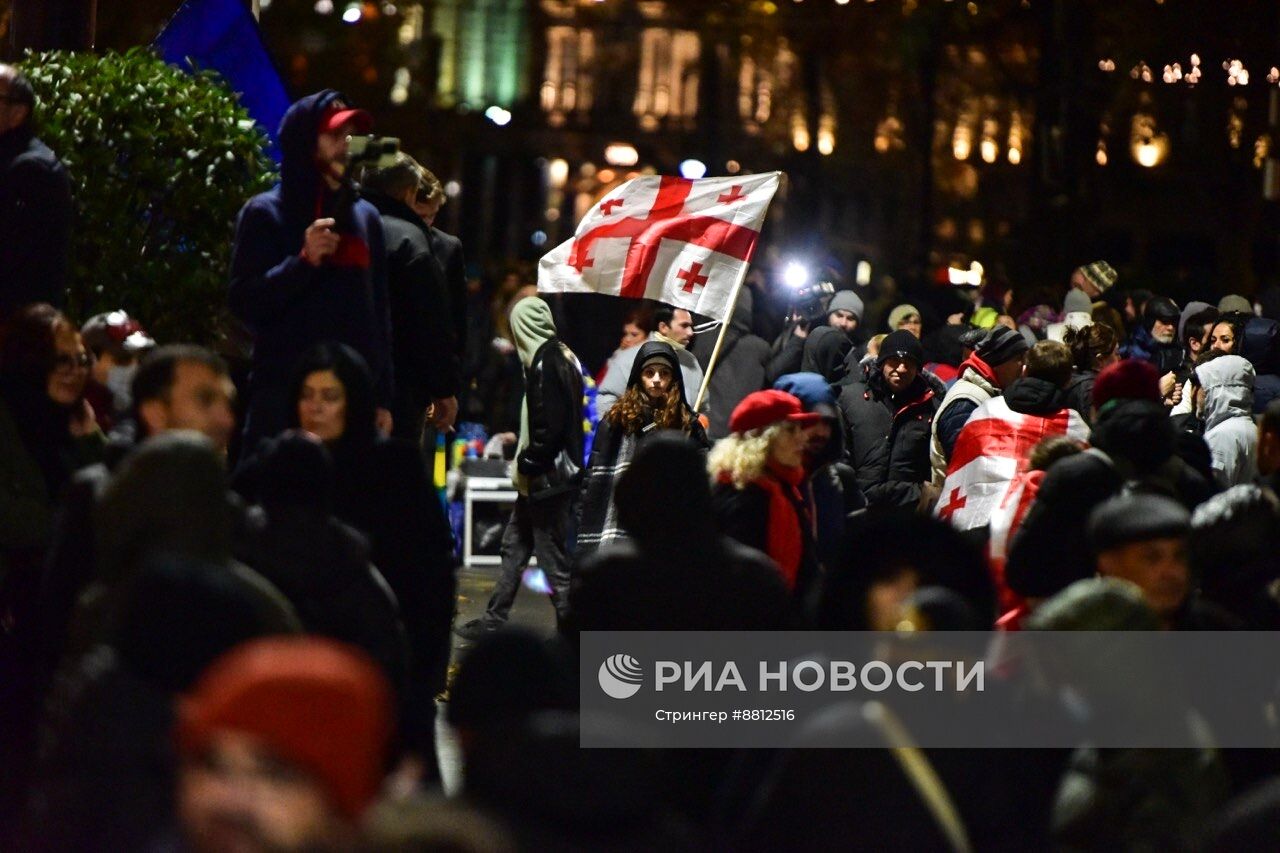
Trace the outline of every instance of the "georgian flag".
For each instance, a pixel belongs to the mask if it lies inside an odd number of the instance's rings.
[[[1076,441],[1086,444],[1090,430],[1078,413],[1070,409],[1063,409],[1050,416],[1026,415],[1012,411],[1001,395],[981,404],[968,419],[958,438],[934,514],[962,531],[988,525],[996,513],[1009,506],[1005,501],[1017,484],[1017,476],[1026,471],[1028,458],[1032,449],[1045,438],[1063,434]]]
[[[688,179],[666,176],[642,176],[620,185],[593,206],[579,224],[574,237],[547,253],[539,263],[538,288],[540,292],[598,293],[631,298],[647,298],[727,322],[738,289],[747,271],[769,203],[780,184],[780,171],[729,178]]]

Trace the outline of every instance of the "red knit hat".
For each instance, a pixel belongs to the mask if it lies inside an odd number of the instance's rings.
[[[818,412],[805,413],[799,399],[788,393],[778,390],[770,389],[752,393],[743,399],[732,412],[729,422],[730,432],[741,433],[764,428],[780,422],[787,421],[808,425],[820,421],[823,416]]]
[[[1162,398],[1159,389],[1159,376],[1155,367],[1145,360],[1127,359],[1112,364],[1102,370],[1096,377],[1092,392],[1092,401],[1095,408],[1100,409],[1108,402],[1115,399],[1142,399],[1160,402]]]
[[[205,751],[218,731],[243,732],[260,738],[280,757],[306,770],[325,790],[336,809],[352,820],[358,817],[377,795],[382,780],[384,754],[391,732],[391,691],[376,665],[359,650],[319,637],[271,637],[244,643],[221,657],[203,674],[191,693],[179,703],[177,737],[181,754],[191,756]]]

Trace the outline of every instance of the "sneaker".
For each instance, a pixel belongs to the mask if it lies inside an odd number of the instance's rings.
[[[486,616],[471,620],[458,627],[454,628],[454,633],[463,639],[475,641],[496,631],[503,627],[504,621]]]

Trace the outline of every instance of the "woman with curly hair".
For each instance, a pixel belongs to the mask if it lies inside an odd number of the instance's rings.
[[[802,489],[805,478],[803,463],[808,428],[822,418],[821,414],[804,412],[800,401],[792,395],[775,389],[749,394],[734,410],[730,419],[731,434],[715,444],[707,461],[713,481],[712,507],[723,533],[768,555],[777,565],[792,595],[804,600],[818,577],[819,567],[813,535],[811,506]]]
[[[1068,329],[1062,341],[1072,350],[1073,372],[1064,390],[1068,406],[1080,414],[1090,425],[1093,419],[1091,398],[1094,381],[1099,371],[1120,359],[1118,348],[1118,339],[1113,328],[1105,324],[1095,323],[1084,327]]]
[[[710,447],[705,430],[687,401],[682,374],[674,347],[657,340],[642,344],[634,361],[625,392],[600,420],[582,487],[576,553],[578,559],[610,543],[626,538],[626,533],[619,527],[614,499],[614,484],[630,464],[640,444],[647,436],[665,430],[681,431],[703,449]]]

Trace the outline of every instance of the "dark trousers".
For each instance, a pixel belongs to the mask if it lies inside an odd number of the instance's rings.
[[[551,598],[559,621],[567,615],[570,576],[569,571],[570,560],[567,547],[572,518],[573,492],[533,502],[525,495],[518,496],[501,541],[501,574],[487,607],[486,618],[506,621],[520,586],[521,578],[531,556],[535,556],[552,589]]]

